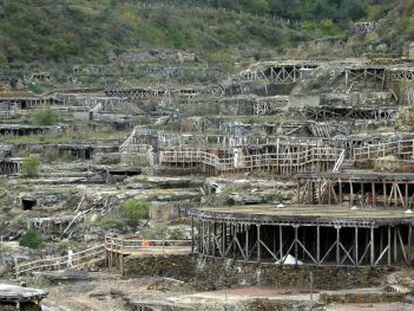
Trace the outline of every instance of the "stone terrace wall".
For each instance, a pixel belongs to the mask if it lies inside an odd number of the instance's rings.
[[[129,258],[125,261],[125,274],[130,275],[157,275],[174,278],[188,282],[192,282],[198,290],[211,290],[228,287],[254,286],[295,288],[301,290],[309,290],[310,271],[314,272],[314,288],[325,290],[346,289],[358,287],[368,287],[380,285],[385,275],[393,270],[389,268],[347,268],[323,267],[315,268],[307,266],[280,266],[272,264],[245,263],[228,260],[198,258],[194,256],[177,255],[177,256]]]
[[[309,290],[310,276],[310,271],[314,272],[314,288],[326,290],[342,289],[360,287],[367,287],[380,285],[385,274],[390,271],[389,268],[348,268],[322,267],[317,268],[306,266],[280,266],[273,264],[265,264],[234,262],[230,260],[224,261],[216,259],[198,259],[196,265],[196,273],[195,284],[198,289],[212,289],[233,286],[248,286],[279,287],[293,288],[301,290]]]

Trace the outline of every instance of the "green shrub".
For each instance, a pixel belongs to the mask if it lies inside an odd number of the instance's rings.
[[[41,87],[38,84],[32,83],[31,84],[27,86],[28,90],[36,94],[41,94],[43,91]]]
[[[49,107],[51,106],[47,106],[42,109],[34,113],[32,119],[33,124],[45,126],[51,125],[55,124],[58,120],[58,115]]]
[[[169,239],[173,240],[176,239],[180,240],[185,238],[184,234],[180,229],[176,228],[169,228],[164,225],[159,225],[155,227],[147,227],[139,232],[143,235],[144,239],[155,240]]]
[[[41,163],[39,158],[36,156],[32,156],[25,158],[22,162],[22,168],[21,166],[22,175],[26,177],[34,177],[38,175],[38,171]]]
[[[32,249],[36,249],[40,248],[43,243],[43,240],[41,236],[37,231],[29,229],[23,236],[22,236],[19,242],[20,245],[23,246],[28,247]]]
[[[137,226],[142,219],[148,218],[149,214],[148,212],[149,208],[149,203],[145,201],[141,200],[131,200],[123,203],[121,207],[121,213],[123,217],[129,225],[133,226]]]
[[[104,217],[100,218],[93,223],[94,226],[107,230],[112,229],[116,229],[121,230],[124,228],[125,224],[125,223],[122,219],[108,216],[109,217]]]

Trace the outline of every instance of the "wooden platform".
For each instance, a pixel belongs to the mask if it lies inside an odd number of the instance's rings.
[[[21,303],[31,302],[38,303],[44,298],[47,297],[48,293],[42,290],[24,287],[4,283],[0,283],[0,310],[1,308],[1,304],[4,303],[10,304],[11,303],[15,303],[18,310]]]
[[[403,209],[365,209],[352,210],[348,208],[334,205],[309,205],[291,206],[283,208],[277,208],[273,205],[263,205],[259,206],[238,206],[222,208],[205,208],[192,210],[189,214],[200,220],[230,222],[248,224],[270,224],[274,225],[299,224],[322,225],[331,226],[335,225],[348,226],[371,226],[382,225],[405,224],[414,224],[414,214],[405,214]]]

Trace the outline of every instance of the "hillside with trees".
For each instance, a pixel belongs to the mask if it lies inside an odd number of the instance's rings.
[[[344,37],[351,22],[363,20],[377,20],[390,17],[395,22],[384,31],[384,37],[392,38],[400,43],[414,36],[414,27],[413,2],[409,0],[400,1],[378,0],[257,0],[129,1],[99,0],[84,1],[78,0],[20,0],[0,2],[0,64],[37,62],[38,63],[62,63],[83,62],[104,63],[108,61],[107,53],[109,49],[118,51],[148,49],[173,49],[194,51],[209,63],[236,61],[245,58],[260,60],[282,54],[288,49],[300,42],[327,37]]]

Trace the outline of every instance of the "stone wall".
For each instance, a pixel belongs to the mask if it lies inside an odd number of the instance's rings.
[[[294,288],[300,290],[309,290],[310,284],[310,272],[313,270],[314,288],[322,290],[332,290],[376,286],[380,285],[386,273],[393,270],[389,268],[345,268],[298,266],[281,266],[270,263],[247,263],[230,260],[224,261],[220,259],[195,257],[180,255],[182,256],[150,257],[138,257],[125,259],[125,273],[132,275],[157,275],[174,278],[192,283],[199,290],[212,290],[221,288],[232,287],[253,286]]]
[[[414,60],[414,42],[411,42],[408,47],[408,59],[413,60]]]
[[[406,173],[410,172],[414,172],[414,160],[410,160],[398,159],[392,156],[388,156],[390,157],[385,157],[376,159],[374,162],[374,170],[378,172],[402,172]]]
[[[270,263],[262,264],[237,262],[230,260],[223,261],[219,259],[203,259],[199,258],[196,262],[196,274],[194,282],[197,288],[208,290],[231,286],[248,286],[279,287],[295,288],[301,290],[308,290],[310,286],[310,271],[313,271],[314,279],[314,288],[325,290],[344,289],[349,288],[375,286],[381,284],[384,275],[390,268],[346,268],[324,267],[296,266],[281,266]]]
[[[124,271],[125,275],[133,275],[142,276],[155,275],[173,278],[189,282],[195,277],[195,269],[194,258],[188,255],[171,255],[169,256],[162,256],[128,257],[124,259]]]

